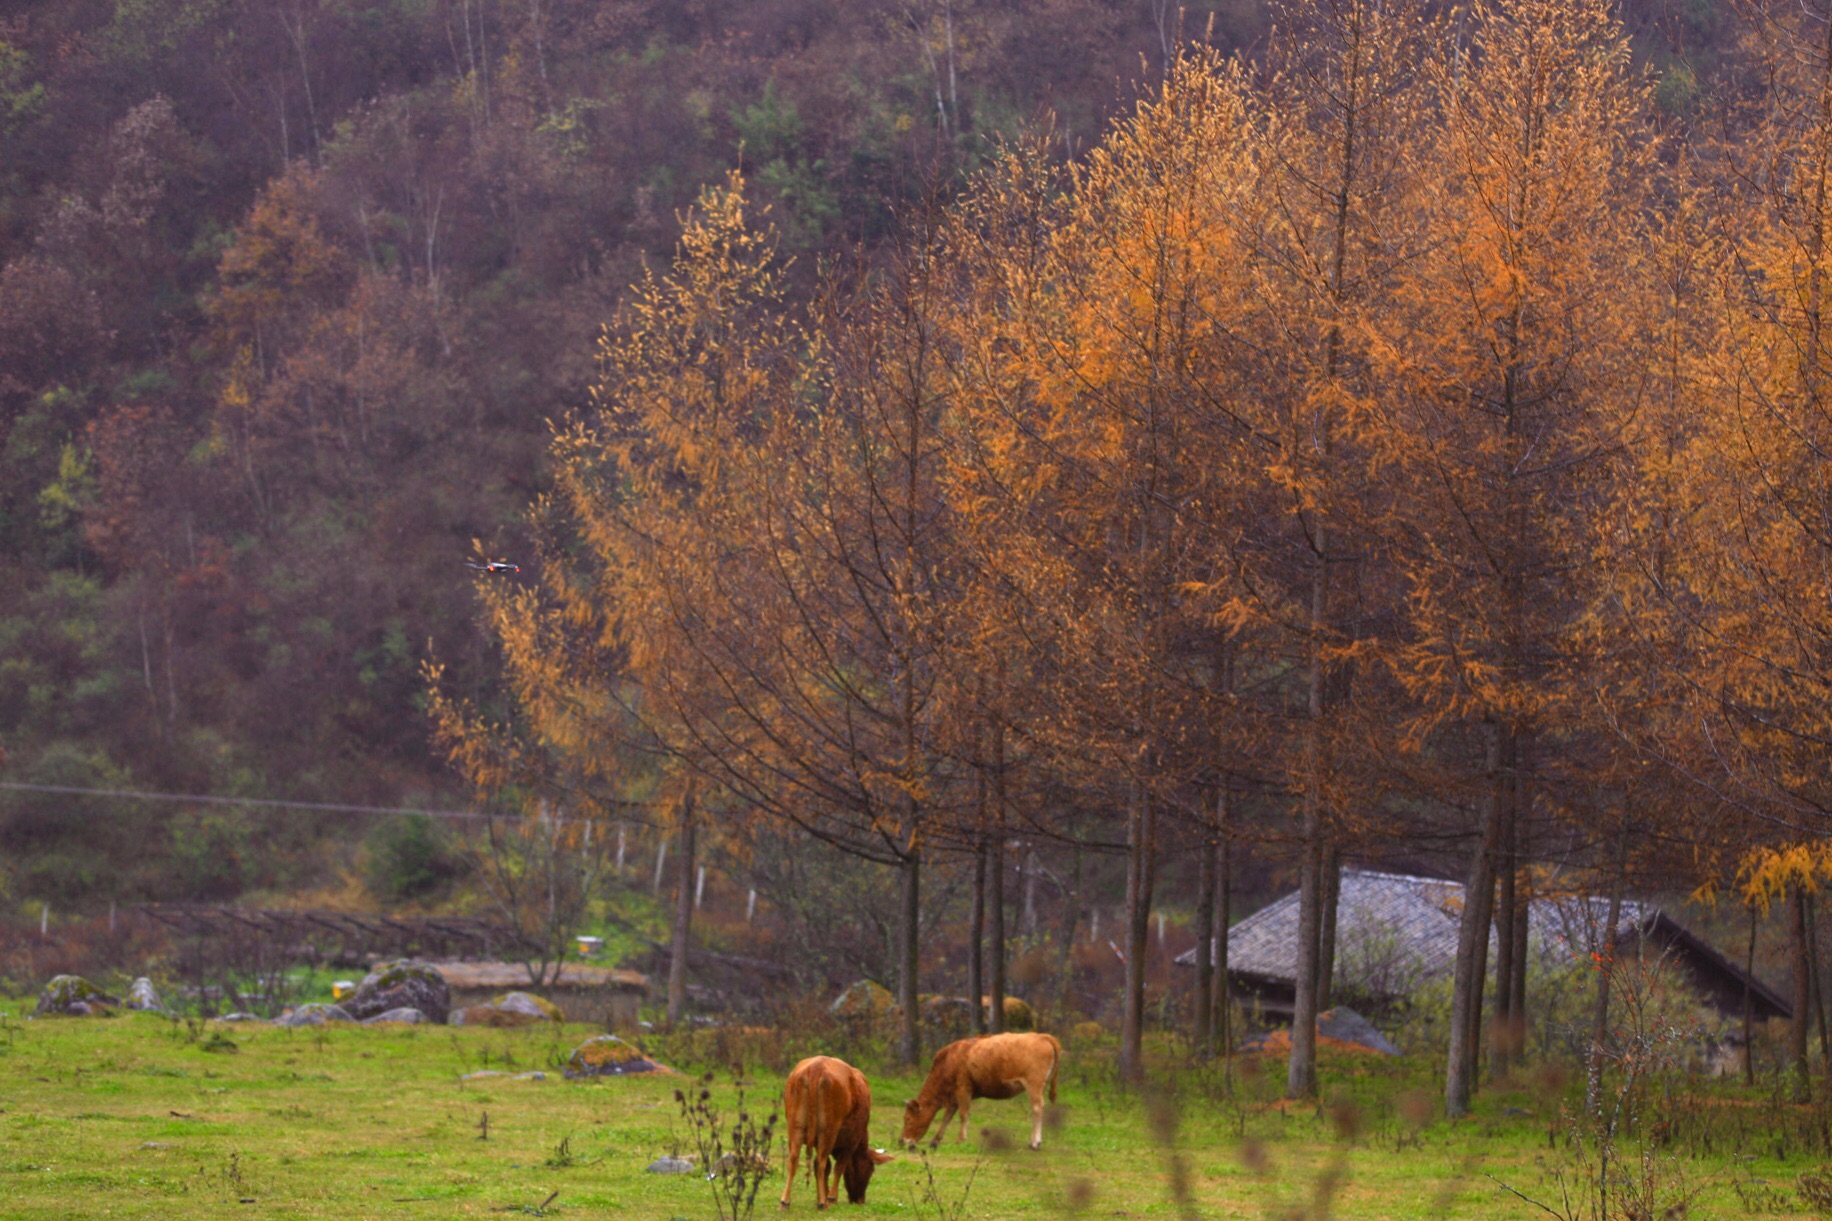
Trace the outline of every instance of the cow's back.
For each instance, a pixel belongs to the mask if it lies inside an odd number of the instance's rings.
[[[965,1058],[965,1067],[970,1075],[974,1092],[980,1096],[996,1099],[1008,1099],[1024,1091],[1025,1081],[1038,1074],[1046,1074],[1055,1066],[1057,1054],[1055,1041],[1050,1035],[1033,1033],[1005,1033],[986,1036],[974,1041]]]

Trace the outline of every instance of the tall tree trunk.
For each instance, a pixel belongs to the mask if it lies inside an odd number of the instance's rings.
[[[1791,1090],[1793,1100],[1798,1103],[1808,1102],[1810,1095],[1807,1052],[1811,1007],[1805,904],[1801,888],[1796,884],[1788,891],[1788,913],[1790,928],[1789,954],[1791,958],[1793,990],[1793,1018],[1789,1027],[1789,1051],[1793,1078]]]
[[[1494,891],[1494,858],[1505,794],[1502,764],[1505,727],[1491,724],[1486,758],[1489,780],[1482,827],[1466,878],[1455,965],[1446,1076],[1446,1112],[1452,1119],[1467,1114],[1475,1085],[1482,999]]]
[[[1832,1071],[1832,1038],[1828,1037],[1825,1003],[1823,993],[1823,967],[1817,945],[1817,903],[1810,892],[1805,897],[1807,950],[1814,1008],[1824,1064]]]
[[[1206,830],[1199,847],[1198,891],[1194,925],[1196,933],[1195,960],[1196,977],[1194,994],[1192,1043],[1198,1059],[1210,1055],[1213,1041],[1213,928],[1216,884],[1215,869],[1218,838],[1213,830]]]
[[[1153,879],[1151,861],[1155,848],[1155,811],[1143,779],[1134,779],[1128,822],[1128,846],[1126,955],[1120,1055],[1121,1077],[1132,1081],[1143,1080],[1142,1038],[1144,1019],[1144,997]]]
[[[990,970],[988,1029],[995,1034],[1006,1030],[1005,1011],[1007,940],[1004,878],[1006,820],[1005,730],[1002,723],[995,728],[993,785],[994,807],[994,828],[989,865],[989,893],[988,898]],[[980,1005],[982,999],[975,997],[975,1003]]]
[[[1516,1015],[1512,1007],[1512,989],[1515,970],[1514,954],[1516,949],[1515,922],[1518,915],[1515,841],[1516,827],[1510,810],[1501,835],[1501,850],[1497,868],[1499,883],[1494,922],[1497,957],[1495,979],[1494,1019],[1491,1025],[1490,1052],[1491,1074],[1498,1078],[1507,1073],[1515,1041],[1514,1035]]]
[[[1063,925],[1060,931],[1057,966],[1060,983],[1057,1011],[1061,1015],[1069,1013],[1073,997],[1074,965],[1073,952],[1083,894],[1083,859],[1081,846],[1077,844],[1072,851],[1071,892],[1065,897]]]
[[[1220,1052],[1225,1058],[1232,1054],[1231,995],[1228,974],[1231,913],[1231,841],[1229,788],[1225,779],[1218,799],[1217,834],[1217,900],[1215,905],[1212,934],[1214,947],[1215,971],[1213,1010],[1216,1016],[1217,1040]]]
[[[1314,552],[1309,614],[1307,698],[1304,734],[1304,774],[1298,932],[1293,1011],[1287,1081],[1288,1097],[1308,1097],[1315,1092],[1315,1059],[1323,898],[1323,793],[1324,635],[1327,624],[1329,584],[1325,525],[1319,521],[1312,526]],[[1336,341],[1333,329],[1330,345],[1332,363]]]
[[[1532,898],[1530,877],[1523,868],[1516,883],[1517,910],[1514,925],[1514,940],[1513,973],[1508,985],[1509,999],[1509,1011],[1513,1018],[1514,1048],[1517,1055],[1523,1055],[1526,1043],[1528,1012],[1526,994],[1531,925]]]
[[[678,833],[678,885],[669,970],[667,1021],[670,1027],[677,1027],[686,1017],[687,966],[693,908],[694,873],[696,861],[696,814],[691,781],[681,809]]]
[[[1320,914],[1317,1010],[1321,1013],[1334,1004],[1333,976],[1335,964],[1341,881],[1341,848],[1333,844],[1326,850],[1322,878],[1323,891]]]
[[[989,981],[986,999],[976,998],[976,1004],[984,1004],[987,1010],[987,1028],[992,1034],[1005,1031],[1006,953],[1006,932],[1004,882],[1004,826],[998,825],[989,844],[987,916],[988,930]]]
[[[1320,837],[1313,816],[1307,812],[1300,872],[1298,941],[1295,973],[1294,1004],[1288,1064],[1287,1096],[1294,1098],[1308,1097],[1315,1093],[1315,1069],[1319,942],[1323,887]]]
[[[1745,979],[1743,991],[1743,1017],[1744,1065],[1746,1084],[1755,1085],[1755,1070],[1753,1052],[1753,1006],[1751,986],[1757,936],[1757,915],[1755,905],[1750,903],[1750,923],[1746,958]]]
[[[1628,812],[1626,806],[1622,812],[1622,824],[1618,831],[1615,859],[1605,928],[1603,934],[1587,1070],[1586,1111],[1593,1119],[1600,1118],[1602,1105],[1602,1077],[1607,1037],[1611,982],[1615,970],[1619,946],[1620,915],[1626,878],[1626,868]]]
[[[909,838],[904,859],[899,868],[898,972],[898,1001],[900,1008],[899,1061],[913,1067],[919,1062],[921,1052],[918,1005],[920,888],[921,872],[920,843],[913,833]]]
[[[1023,881],[1022,896],[1022,915],[1020,921],[1020,936],[1034,941],[1037,929],[1036,894],[1036,882],[1042,871],[1034,844],[1027,844],[1022,866]]]
[[[987,846],[983,834],[975,850],[974,876],[968,971],[968,994],[972,1004],[971,1033],[980,1036],[986,1032],[984,989],[983,951],[985,926],[987,875]]]

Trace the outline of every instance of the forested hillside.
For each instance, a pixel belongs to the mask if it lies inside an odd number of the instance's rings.
[[[739,167],[781,231],[799,294],[829,260],[868,258],[915,200],[954,189],[1004,135],[1053,113],[1057,158],[1085,153],[1141,81],[1154,81],[1179,30],[1234,47],[1263,38],[1268,18],[1248,1],[1186,6],[1082,0],[879,3],[874,0],[49,0],[0,14],[0,639],[0,777],[14,782],[396,804],[463,800],[457,780],[429,750],[421,662],[437,655],[455,686],[490,707],[495,670],[464,561],[478,538],[489,555],[517,555],[525,508],[545,484],[549,422],[584,401],[596,336],[644,265],[677,240],[677,213],[704,185]],[[11,791],[0,796],[0,888],[62,903],[158,895],[210,896],[312,880],[322,867],[310,844],[324,823],[270,822],[255,852],[247,816]]]

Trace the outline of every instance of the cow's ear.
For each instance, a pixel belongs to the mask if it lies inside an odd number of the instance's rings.
[[[895,1157],[880,1150],[874,1149],[868,1150],[868,1155],[874,1164],[880,1165],[894,1161]]]

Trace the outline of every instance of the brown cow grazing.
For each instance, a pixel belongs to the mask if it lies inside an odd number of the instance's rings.
[[[1005,1033],[959,1040],[943,1047],[935,1054],[929,1074],[917,1098],[906,1103],[903,1141],[911,1146],[922,1139],[938,1111],[945,1111],[934,1144],[938,1145],[956,1111],[961,1119],[960,1139],[965,1139],[970,1102],[978,1098],[1006,1099],[1028,1092],[1033,1121],[1032,1150],[1041,1148],[1045,1090],[1053,1103],[1061,1046],[1055,1036],[1039,1033]]]
[[[784,1111],[787,1122],[787,1179],[780,1203],[787,1209],[801,1149],[811,1149],[810,1170],[815,1182],[817,1210],[838,1199],[831,1181],[833,1163],[837,1161],[850,1203],[862,1204],[875,1167],[894,1158],[869,1147],[870,1089],[863,1073],[840,1059],[819,1055],[798,1062],[784,1085]]]

